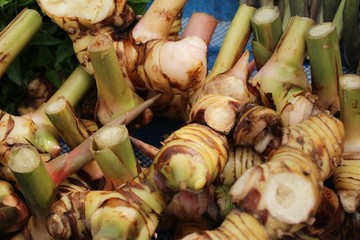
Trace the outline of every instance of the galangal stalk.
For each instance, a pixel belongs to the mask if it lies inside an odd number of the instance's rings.
[[[92,62],[97,90],[97,100],[95,108],[95,114],[94,118],[98,120],[103,125],[109,122],[113,119],[130,110],[143,102],[143,99],[134,92],[127,83],[123,76],[111,38],[106,35],[98,35],[88,44],[88,49]]]
[[[56,200],[58,196],[55,185],[52,181],[38,152],[32,145],[23,145],[21,146],[12,148],[9,161],[9,167],[13,174],[16,180],[16,182],[24,197],[31,213],[31,217],[27,224],[19,234],[23,234],[25,239],[39,238],[42,239],[53,239],[49,234],[46,227],[46,218],[51,206]]]
[[[328,179],[335,169],[334,162],[339,162],[342,153],[345,135],[343,126],[340,120],[327,113],[322,113],[313,116],[292,127],[285,127],[281,145],[270,153],[267,157],[267,161],[246,170],[231,187],[229,192],[233,208],[220,226],[212,230],[200,231],[187,235],[182,239],[216,239],[215,236],[241,236],[251,239],[279,239],[312,225],[314,223],[318,208],[321,204],[324,179]],[[245,217],[243,221],[232,221],[235,213]],[[236,235],[232,234],[236,231]]]
[[[13,180],[12,175],[7,166],[8,156],[8,151],[15,146],[25,144],[31,144],[40,152],[45,160],[58,156],[60,152],[59,135],[56,128],[52,124],[45,114],[44,109],[45,104],[44,104],[34,111],[21,116],[17,116],[11,115],[5,112],[1,111],[0,116],[0,145],[2,168],[1,172],[3,179]],[[63,84],[51,97],[46,103],[51,103],[61,96],[68,100],[70,104],[74,107],[79,103],[82,98],[93,85],[93,80],[89,74],[81,67],[77,67],[74,71]]]
[[[93,2],[80,1],[74,2],[61,1],[55,4],[47,0],[38,0],[39,4],[47,15],[63,29],[68,33],[73,42],[75,52],[80,63],[92,74],[93,70],[87,47],[90,41],[97,35],[105,34],[111,37],[125,78],[135,89],[148,89],[172,94],[177,93],[183,94],[197,89],[201,86],[207,72],[206,55],[207,49],[206,44],[199,37],[190,37],[177,41],[166,41],[173,22],[185,4],[186,0],[176,1],[157,0],[153,2],[150,7],[138,22],[130,18],[131,25],[135,24],[134,28],[121,29],[121,34],[117,34],[120,28],[113,21],[114,16],[120,16],[127,5],[125,1],[118,1],[110,0],[104,1],[100,4]],[[88,9],[93,9],[92,14],[88,13]]]
[[[78,116],[74,108],[70,104],[64,97],[59,97],[57,100],[47,104],[44,108],[44,112],[53,125],[57,130],[63,140],[69,148],[69,149],[73,149],[79,145],[87,138],[92,134],[88,126],[86,126],[83,122]],[[95,160],[91,160],[88,164],[84,165],[77,173],[81,175],[85,179],[94,186],[99,186],[103,180],[103,174],[101,170],[97,164]]]
[[[339,166],[336,167],[333,178],[333,182],[337,193],[340,197],[341,202],[345,210],[350,213],[355,213],[358,209],[360,205],[360,181],[359,177],[360,171],[360,151],[359,147],[360,141],[358,131],[360,127],[359,122],[358,106],[359,102],[360,76],[355,74],[344,74],[340,79],[340,116],[345,128],[345,136],[344,151],[342,155],[342,159]]]
[[[227,142],[226,138],[207,127],[197,124],[189,124],[178,130],[168,137],[157,154],[149,170],[139,175],[134,179],[120,186],[114,191],[92,191],[72,193],[64,196],[53,205],[48,218],[47,223],[50,234],[58,239],[65,239],[91,237],[95,239],[111,238],[138,239],[151,239],[159,222],[160,216],[172,199],[174,195],[182,190],[200,191],[217,179],[222,170],[227,158]],[[179,165],[183,171],[178,171]]]
[[[308,53],[310,61],[311,79],[312,93],[318,97],[318,102],[322,109],[327,110],[334,114],[338,112],[340,107],[339,104],[339,79],[343,74],[340,48],[339,43],[339,37],[338,37],[335,24],[328,22],[327,23],[317,24],[311,27],[306,38]]]
[[[265,227],[271,239],[279,238],[285,234],[294,232],[313,223],[316,211],[321,201],[321,196],[323,181],[329,178],[333,173],[342,153],[345,135],[342,123],[337,119],[327,113],[322,113],[311,117],[295,126],[287,128],[291,132],[284,134],[282,145],[270,153],[266,162],[255,167],[244,173],[231,188],[230,193],[231,198],[234,204],[243,211],[253,214]]]
[[[39,31],[42,26],[42,19],[40,15],[36,10],[30,9],[24,9],[18,14],[14,20],[7,25],[0,33],[0,78],[4,75],[8,67],[12,62],[20,53],[22,50],[28,43],[35,34]]]
[[[277,45],[280,39],[283,32],[282,27],[282,23],[280,14],[279,10],[277,6],[262,6],[256,10],[252,16],[251,20],[251,24],[254,34],[254,38],[251,42],[252,49],[254,58],[256,64],[257,70],[260,70],[262,66],[266,63],[271,56]]]
[[[50,161],[46,162],[46,167],[52,179],[57,186],[60,183],[69,176],[77,172],[81,169],[87,164],[94,159],[90,148],[92,140],[92,135],[83,140],[82,142],[69,152],[60,155]],[[136,107],[116,118],[107,125],[128,124],[141,114],[155,102],[159,97],[159,95],[157,95],[152,98],[147,100],[140,104]],[[101,128],[98,130],[97,131],[101,130]],[[108,125],[103,126],[104,127]]]
[[[263,104],[268,107],[274,108],[281,116],[282,120],[282,125],[287,126],[293,126],[312,115],[321,112],[321,109],[316,101],[316,98],[311,94],[308,80],[303,68],[303,64],[306,50],[306,43],[305,38],[311,26],[314,26],[314,21],[306,17],[293,16],[290,20],[274,52],[266,63],[255,75],[250,81],[251,85],[259,90]]]

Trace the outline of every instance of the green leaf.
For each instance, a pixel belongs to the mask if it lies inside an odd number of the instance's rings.
[[[9,0],[0,0],[0,6],[1,8],[8,4],[8,3],[12,1]]]
[[[129,5],[134,11],[136,15],[144,15],[144,14],[146,11],[148,4],[151,1],[149,0],[129,0],[127,1]]]
[[[37,50],[36,59],[35,57],[32,63],[32,65],[35,67],[43,67],[48,68],[53,66],[55,60],[55,56],[54,56],[52,51],[46,46],[39,46],[39,47]]]
[[[46,76],[53,85],[57,88],[59,88],[61,85],[62,84],[61,79],[58,72],[54,69],[48,69],[45,74]]]
[[[52,36],[45,32],[38,32],[31,40],[29,43],[29,45],[37,45],[41,46],[45,45],[48,46],[53,45],[57,45],[62,43],[62,40],[56,38]]]
[[[55,67],[58,68],[60,64],[70,57],[74,56],[75,53],[74,53],[72,41],[70,39],[66,39],[68,40],[65,40],[58,46],[56,54],[55,63]]]
[[[21,71],[21,65],[19,59],[20,58],[15,58],[12,62],[7,69],[6,74],[8,76],[10,80],[19,86],[23,86],[23,83]]]

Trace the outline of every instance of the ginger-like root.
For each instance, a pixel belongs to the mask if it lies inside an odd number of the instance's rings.
[[[319,169],[309,156],[305,155],[299,150],[289,147],[281,147],[273,151],[267,162],[250,169],[244,173],[230,189],[230,195],[233,202],[239,209],[255,216],[264,226],[271,239],[276,239],[281,237],[285,234],[297,231],[303,227],[313,223],[316,210],[320,202],[322,186]]]

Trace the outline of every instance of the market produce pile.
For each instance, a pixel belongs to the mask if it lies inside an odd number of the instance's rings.
[[[188,0],[125,1],[121,0],[85,1],[81,0],[65,1],[38,0],[34,1],[0,1],[1,14],[13,12],[17,15],[1,26],[0,47],[1,108],[0,113],[0,237],[8,239],[303,239],[360,239],[360,116],[358,111],[360,100],[360,0],[302,1],[240,1],[213,64],[210,69],[208,51],[218,20],[205,12],[194,12],[186,25],[182,24],[182,14]],[[164,125],[175,121],[179,124],[156,146],[138,137],[137,132],[150,127],[154,119],[161,119]],[[135,148],[152,161],[145,168],[135,153]],[[304,61],[309,63],[311,74],[310,79],[304,70]],[[64,153],[63,143],[69,150]]]

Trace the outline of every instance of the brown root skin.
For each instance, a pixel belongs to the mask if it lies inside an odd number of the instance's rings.
[[[300,91],[296,93],[296,87],[293,95],[290,87],[282,97],[281,102],[275,109],[281,114],[282,124],[285,126],[294,126],[299,123],[314,115],[319,114],[325,110],[320,106],[317,96],[314,95],[307,91]]]
[[[334,190],[324,186],[321,201],[316,213],[315,218],[315,222],[303,230],[308,233],[312,236],[317,237],[321,239],[326,239],[326,236],[336,236],[336,234],[340,229],[343,225],[345,220],[345,213],[340,201],[339,197]]]
[[[211,186],[206,186],[202,189],[200,191],[194,192],[186,190],[178,192],[173,196],[172,200],[168,205],[166,209],[166,213],[174,216],[181,220],[191,220],[196,219],[202,216],[206,211],[210,203],[212,196]]]
[[[305,226],[312,224],[314,220],[314,215],[320,202],[322,183],[320,179],[319,169],[308,156],[304,156],[300,150],[285,147],[281,147],[271,153],[267,162],[252,168],[244,173],[230,189],[230,195],[233,202],[238,208],[255,216],[264,226],[271,239],[276,239],[286,234],[295,232]],[[298,208],[299,204],[303,207]]]
[[[58,16],[45,10],[46,13],[62,28],[67,32],[72,40],[75,53],[81,65],[84,66],[88,73],[93,74],[93,69],[87,47],[89,43],[97,35],[107,35],[112,37],[114,46],[117,53],[122,70],[129,85],[139,89],[143,88],[170,93],[177,93],[186,94],[195,90],[200,87],[205,77],[207,70],[206,54],[207,50],[206,43],[198,37],[189,37],[174,42],[165,40],[168,34],[173,21],[178,13],[182,8],[186,1],[161,1],[154,2],[154,3],[133,29],[127,29],[131,34],[126,34],[125,38],[119,38],[119,36],[124,37],[124,34],[117,35],[117,28],[110,25],[104,24],[104,21],[97,25],[92,24],[80,18],[74,18]],[[158,21],[158,25],[152,21],[147,21],[148,17],[153,20]],[[157,59],[150,59],[154,52]],[[185,48],[188,54],[183,54]],[[161,56],[158,55],[161,49]],[[141,38],[147,41],[139,40]],[[155,25],[157,29],[153,29]],[[149,32],[150,36],[146,36]]]
[[[280,115],[275,111],[271,109],[257,104],[250,103],[244,105],[239,109],[238,116],[234,129],[233,134],[233,139],[236,145],[245,146],[249,146],[254,145],[258,152],[269,152],[273,149],[277,148],[280,142],[281,136],[281,130],[282,124],[280,119]]]
[[[3,233],[12,233],[17,231],[24,227],[30,217],[30,213],[27,205],[25,201],[21,198],[19,196],[14,190],[13,186],[7,181],[1,180],[0,183],[0,201],[1,205],[0,210],[0,231]]]
[[[189,96],[182,94],[172,95],[166,94],[162,94],[162,95],[159,101],[154,105],[151,108],[155,116],[162,117],[174,120],[183,122],[184,123],[188,120],[189,114],[190,109],[188,108]],[[150,96],[154,94],[156,94],[157,93],[152,91],[147,94]]]
[[[17,112],[21,115],[23,115],[34,111],[38,108],[43,104],[47,102],[51,95],[53,95],[55,91],[55,87],[49,81],[49,80],[44,77],[39,77],[30,81],[27,86],[27,91],[26,95],[18,106]]]
[[[252,146],[231,146],[229,150],[229,155],[228,160],[221,175],[217,184],[226,186],[230,186],[234,184],[238,178],[242,177],[241,176],[246,170],[265,162],[264,156],[256,151]]]
[[[306,155],[311,157],[318,166],[319,166],[322,180],[328,179],[333,173],[340,163],[344,145],[344,139],[345,135],[343,123],[333,116],[326,112],[312,116],[293,127],[284,128],[282,138],[281,146],[290,146],[300,150]]]
[[[205,125],[218,132],[225,135],[229,134],[235,125],[238,108],[241,106],[241,103],[234,98],[222,95],[214,94],[207,94],[196,101],[191,110],[189,116],[189,123],[199,123]]]
[[[252,74],[253,68],[253,64],[249,62],[249,58],[250,54],[249,51],[245,51],[230,70],[227,71],[214,76],[206,81],[203,86],[192,95],[190,100],[190,104],[193,105],[201,98],[209,94],[214,94],[232,97],[238,100],[242,105],[249,102],[253,102],[257,101],[256,97],[248,84],[248,76]]]
[[[200,232],[209,230],[214,228],[212,223],[207,218],[203,216],[203,217],[197,219],[191,220],[178,221],[176,225],[174,227],[174,234],[173,239],[176,240],[184,239],[187,236],[194,233],[195,232]]]
[[[50,234],[57,239],[75,239],[108,237],[112,239],[122,239],[126,237],[144,239],[151,239],[159,222],[159,218],[165,209],[167,203],[153,183],[153,176],[149,175],[139,175],[138,177],[121,186],[115,191],[82,191],[72,192],[63,196],[53,204],[50,212],[47,218],[47,226]]]
[[[163,145],[156,156],[149,173],[154,176],[157,185],[162,192],[176,192],[187,189],[197,191],[201,189],[205,186],[215,181],[221,173],[226,163],[228,156],[228,143],[226,138],[208,127],[196,123],[192,123],[184,126],[173,133],[165,140]]]
[[[191,96],[191,91],[187,94],[179,94],[175,95],[171,94],[164,94],[157,104],[153,106],[154,113],[158,116],[163,116],[172,119],[180,120],[185,123],[188,119],[190,110],[188,106],[189,100]],[[192,13],[192,15],[182,34],[180,40],[190,36],[195,36],[201,38],[205,43],[208,46],[216,26],[218,22],[215,18],[208,14],[199,12]],[[155,92],[151,91],[147,95],[151,96]]]
[[[68,32],[73,32],[75,29],[67,23],[76,21],[81,28],[96,29],[106,26],[114,26],[121,29],[127,28],[135,18],[135,15],[133,11],[128,5],[125,0],[112,1],[112,0],[103,1],[101,5],[97,3],[93,4],[81,3],[75,1],[63,3],[65,1],[56,2],[45,0],[38,0],[38,4],[47,15],[49,17],[63,29]]]
[[[355,158],[356,154],[351,159],[348,154],[346,158],[342,159],[341,164],[335,168],[334,173],[332,178],[333,184],[334,182],[335,189],[340,198],[341,203],[345,211],[352,214],[356,212],[360,206],[360,194],[359,190],[360,184],[358,177],[360,170],[359,158]]]

